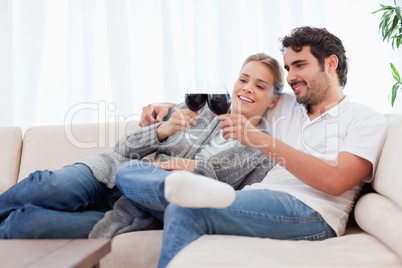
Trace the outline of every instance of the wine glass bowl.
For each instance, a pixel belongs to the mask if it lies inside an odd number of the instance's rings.
[[[204,107],[207,102],[209,90],[209,86],[207,81],[198,79],[194,79],[189,82],[189,84],[187,90],[185,94],[185,102],[188,108],[193,111],[197,111]]]
[[[226,114],[230,112],[231,106],[231,98],[224,83],[219,82],[217,83],[211,83],[209,89],[208,99],[207,102],[210,109],[213,112],[217,115]]]

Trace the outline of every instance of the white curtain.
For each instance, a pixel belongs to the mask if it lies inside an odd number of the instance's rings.
[[[266,52],[282,62],[279,38],[289,33],[292,28],[304,25],[325,27],[343,40],[350,62],[349,80],[345,92],[354,100],[368,105],[381,112],[400,112],[402,108],[402,96],[396,101],[400,108],[392,109],[388,95],[393,83],[389,62],[393,62],[402,73],[402,48],[394,52],[389,44],[383,43],[377,29],[381,15],[370,13],[379,8],[379,3],[394,5],[392,0],[280,0],[43,0],[0,0],[0,126],[16,125],[24,129],[34,125],[97,122],[138,119],[144,105],[154,102],[181,102],[189,79],[195,77],[224,80],[230,91],[243,61],[248,55],[258,52]],[[396,0],[400,6],[402,0]]]

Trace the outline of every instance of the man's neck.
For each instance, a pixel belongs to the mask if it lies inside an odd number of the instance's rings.
[[[311,120],[312,120],[318,117],[331,109],[340,103],[345,97],[345,96],[341,90],[338,94],[334,94],[333,96],[329,96],[329,98],[327,98],[320,103],[315,105],[309,105],[305,108],[307,108],[307,113],[310,119]]]

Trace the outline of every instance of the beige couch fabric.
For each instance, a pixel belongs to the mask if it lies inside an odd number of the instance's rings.
[[[402,209],[390,199],[384,196],[374,193],[370,193],[362,197],[357,204],[355,210],[355,215],[356,221],[363,230],[377,238],[397,254],[402,262],[402,227],[401,229],[402,222]]]
[[[87,156],[113,150],[115,143],[120,136],[133,129],[139,127],[137,122],[123,122],[119,124],[110,123],[66,125],[46,126],[37,126],[29,128],[25,133],[23,141],[24,146],[21,158],[21,162],[20,173],[18,179],[20,181],[36,170],[56,170],[66,165],[71,164]]]
[[[19,171],[20,161],[22,146],[22,132],[20,128],[16,127],[0,127],[0,185],[0,193],[2,193],[17,182],[17,179]]]
[[[333,238],[322,241],[289,241],[244,237],[217,235],[206,235],[195,241],[183,250],[169,263],[168,268],[208,268],[217,267],[221,268],[268,267],[304,267],[308,268],[315,267],[340,267],[344,268],[351,267],[402,267],[397,257],[384,245],[375,238],[365,233],[359,233],[355,234],[350,234],[337,238]]]
[[[402,115],[394,115],[392,116],[388,116],[389,128],[383,147],[376,172],[375,179],[372,184],[375,191],[383,195],[388,197],[396,203],[402,210],[402,137]]]
[[[144,231],[122,234],[115,237],[112,242],[112,252],[102,259],[100,263],[101,268],[121,268],[125,267],[130,268],[156,268],[162,244],[162,239],[163,231],[159,230],[153,231]]]

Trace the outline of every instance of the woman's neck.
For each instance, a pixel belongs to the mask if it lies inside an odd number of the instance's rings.
[[[255,115],[249,116],[243,115],[255,128],[259,123],[263,115]],[[230,114],[239,114],[237,113],[236,113],[232,111],[231,110]]]

